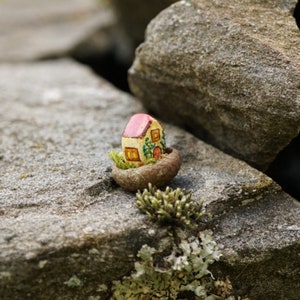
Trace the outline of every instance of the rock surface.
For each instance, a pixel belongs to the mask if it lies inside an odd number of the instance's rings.
[[[197,0],[193,1],[179,1],[162,12],[148,26],[145,42],[137,49],[135,61],[129,73],[129,80],[132,91],[142,102],[146,108],[163,118],[183,126],[205,140],[230,154],[241,159],[262,170],[266,169],[280,151],[295,137],[299,134],[300,126],[300,62],[299,58],[300,34],[292,14],[296,1],[266,1],[260,2],[252,0],[245,3],[230,0],[222,1]]]
[[[108,151],[113,148],[120,149],[121,133],[131,114],[142,111],[141,105],[129,95],[120,92],[102,80],[94,77],[90,71],[70,61],[61,60],[34,64],[0,64],[0,138],[0,292],[2,300],[23,299],[87,299],[91,296],[106,296],[100,290],[100,284],[108,284],[131,271],[135,253],[145,243],[155,247],[166,239],[166,232],[154,226],[134,206],[135,195],[125,191],[115,185],[110,178],[111,163],[107,157]],[[192,190],[195,199],[204,199],[207,208],[213,215],[213,221],[208,225],[214,228],[216,238],[222,245],[224,257],[215,270],[223,276],[230,275],[240,293],[247,294],[253,299],[296,299],[299,289],[300,205],[283,192],[272,180],[262,173],[208,145],[180,129],[166,124],[167,145],[179,150],[183,158],[182,168],[170,185]],[[70,287],[66,284],[75,275],[80,281],[78,286]]]
[[[256,202],[247,204],[243,207],[232,209],[229,214],[225,215],[216,222],[214,230],[216,239],[220,245],[224,244],[223,255],[223,260],[218,264],[214,266],[214,275],[225,278],[226,274],[230,276],[234,287],[239,295],[248,295],[250,299],[258,300],[262,299],[267,300],[279,299],[280,300],[295,300],[299,298],[300,278],[300,262],[299,258],[300,244],[300,222],[299,214],[300,204],[284,193],[278,193],[277,195],[271,194]]]
[[[101,1],[61,0],[50,1],[44,0],[28,0],[26,1],[14,0],[8,1],[0,1],[0,26],[1,30],[0,39],[0,61],[19,61],[32,60],[43,58],[63,56],[69,54],[80,57],[94,54],[96,52],[100,55],[108,50],[111,46],[111,28],[115,23],[114,15],[108,7],[101,4]]]

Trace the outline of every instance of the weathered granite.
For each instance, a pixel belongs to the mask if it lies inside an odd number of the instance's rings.
[[[115,24],[115,17],[111,9],[100,1],[89,0],[85,1],[77,0],[58,0],[54,1],[40,0],[11,0],[9,1],[0,1],[0,61],[19,61],[34,60],[44,58],[60,57],[66,55],[71,54],[80,58],[98,53],[100,55],[111,50],[112,42],[111,31]]]
[[[70,61],[61,60],[34,64],[0,64],[0,158],[0,294],[2,300],[23,299],[87,299],[91,296],[108,295],[98,290],[99,284],[108,284],[131,271],[135,253],[145,243],[154,246],[167,242],[165,230],[154,226],[134,205],[135,195],[118,188],[111,179],[111,163],[107,157],[109,149],[121,147],[121,133],[130,115],[143,110],[134,98],[117,90],[101,79],[94,77],[90,71]],[[267,299],[274,289],[281,293],[276,299],[291,299],[299,289],[299,244],[300,204],[284,194],[270,178],[242,162],[227,155],[178,128],[166,124],[167,144],[179,150],[183,158],[182,168],[170,185],[192,190],[195,199],[204,199],[206,207],[213,215],[213,221],[207,225],[215,230],[215,236],[222,245],[224,257],[216,272],[232,276],[240,292],[246,291],[254,299]],[[81,280],[81,286],[70,288],[64,283],[75,275]],[[267,266],[268,273],[273,272],[266,284],[266,273],[260,266]],[[255,277],[249,272],[242,273],[244,269],[255,271]],[[287,280],[290,269],[294,275]],[[264,282],[264,289],[256,288]]]
[[[226,214],[222,218],[215,222],[214,232],[216,233],[215,237],[219,245],[224,245],[223,254],[224,256],[219,263],[213,266],[214,274],[219,277],[223,278],[227,275],[231,278],[234,288],[239,295],[248,295],[251,300],[274,300],[295,300],[299,298],[300,280],[300,262],[299,258],[300,248],[300,220],[299,216],[300,204],[290,197],[281,192],[275,195],[271,194],[263,198],[263,201],[257,201],[239,208],[233,208],[230,214]]]
[[[300,74],[299,50],[300,46],[300,34],[292,14],[296,1],[258,1],[252,0],[244,2],[228,0],[222,1],[196,0],[194,1],[179,1],[160,13],[148,26],[145,41],[137,50],[135,61],[129,72],[129,81],[132,91],[142,102],[146,108],[163,118],[185,127],[208,142],[260,169],[266,169],[280,151],[300,132],[300,94],[299,90]]]

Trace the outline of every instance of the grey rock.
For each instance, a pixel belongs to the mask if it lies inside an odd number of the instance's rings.
[[[146,243],[154,247],[167,247],[169,242],[166,231],[152,224],[134,205],[135,196],[117,186],[111,179],[111,163],[106,155],[112,148],[121,149],[121,133],[130,116],[143,110],[140,104],[132,97],[117,90],[103,80],[94,76],[88,69],[66,60],[31,64],[0,64],[0,158],[0,299],[87,299],[91,296],[109,297],[105,292],[97,291],[99,284],[109,284],[132,270],[135,255],[141,246]],[[170,185],[191,190],[196,200],[204,199],[207,210],[213,214],[213,219],[207,226],[213,228],[215,237],[222,246],[223,259],[214,271],[222,276],[231,275],[240,293],[247,292],[254,299],[275,299],[269,297],[275,291],[281,291],[276,299],[291,299],[299,290],[299,268],[300,208],[298,203],[283,192],[270,178],[243,162],[229,156],[176,127],[166,124],[167,145],[179,150],[183,158],[182,168]],[[80,286],[70,287],[66,284],[74,275],[79,279]]]
[[[179,1],[162,12],[148,25],[145,42],[137,49],[135,61],[129,72],[129,81],[132,91],[142,102],[146,108],[163,118],[185,127],[206,141],[262,170],[266,169],[280,151],[294,138],[299,134],[300,124],[300,95],[299,91],[300,73],[299,49],[300,45],[299,32],[292,14],[292,9],[297,1],[248,1],[244,3],[237,1],[219,1],[200,0],[196,1]]]
[[[282,192],[276,194],[270,194],[263,199],[239,208],[232,209],[230,213],[225,215],[215,223],[214,231],[217,242],[224,247],[222,251],[224,256],[219,263],[213,266],[215,276],[222,278],[229,276],[238,295],[247,295],[251,299],[257,300],[264,299],[268,300],[277,299],[282,300],[299,298],[300,279],[299,266],[300,236],[300,220],[299,216],[300,204],[290,197]]]
[[[1,30],[0,39],[0,61],[22,61],[65,56],[71,54],[78,57],[88,56],[98,52],[99,56],[112,48],[111,31],[115,24],[115,17],[111,9],[100,1],[62,0],[64,1],[30,0],[26,1],[18,0],[0,1],[0,26]]]

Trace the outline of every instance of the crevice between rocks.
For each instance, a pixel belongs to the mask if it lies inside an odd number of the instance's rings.
[[[127,79],[127,72],[130,66],[130,63],[121,62],[116,56],[113,51],[112,51],[100,57],[94,56],[78,58],[79,57],[71,57],[80,63],[89,66],[93,70],[95,74],[104,78],[110,82],[119,89],[124,91],[130,93],[130,91]]]
[[[269,167],[265,173],[279,183],[285,192],[286,192],[298,200],[300,200],[300,135],[291,141],[289,145],[278,154],[276,158]]]
[[[300,2],[298,1],[294,9],[293,14],[294,17],[297,25],[300,30]]]

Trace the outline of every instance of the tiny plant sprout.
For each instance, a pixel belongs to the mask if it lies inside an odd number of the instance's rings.
[[[159,187],[168,183],[179,171],[181,163],[181,158],[179,153],[175,148],[166,148],[165,132],[163,126],[155,119],[151,115],[140,113],[132,116],[125,127],[121,138],[122,144],[122,152],[110,151],[109,156],[115,164],[112,171],[112,176],[119,185],[128,190],[134,191],[145,188],[151,183]]]

